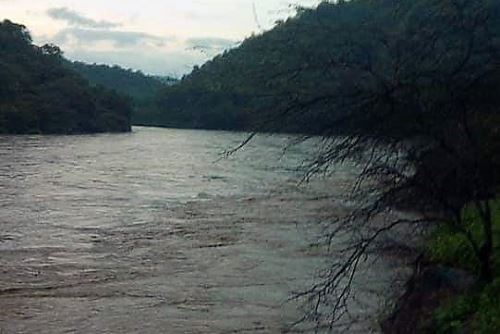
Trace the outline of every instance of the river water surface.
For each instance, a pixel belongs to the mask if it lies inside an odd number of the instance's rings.
[[[319,231],[316,223],[341,209],[343,194],[352,176],[349,170],[339,170],[335,180],[315,182],[297,188],[300,162],[313,150],[312,144],[293,147],[285,156],[281,154],[287,137],[259,137],[238,153],[226,159],[220,159],[220,153],[239,144],[246,135],[221,132],[190,131],[148,128],[135,128],[132,134],[80,136],[2,136],[0,142],[0,333],[278,333],[292,331],[289,326],[302,315],[295,302],[286,302],[291,294],[308,286],[325,259],[309,247]]]

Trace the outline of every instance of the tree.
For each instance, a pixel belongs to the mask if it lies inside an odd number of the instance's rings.
[[[358,205],[352,212],[331,222],[325,237],[327,243],[348,239],[347,244],[340,248],[333,246],[332,262],[318,283],[299,296],[307,299],[312,307],[307,316],[321,324],[326,321],[331,325],[344,315],[352,292],[351,284],[366,256],[380,250],[384,238],[397,229],[419,233],[435,225],[445,225],[466,239],[480,265],[479,278],[485,285],[494,278],[492,202],[500,191],[500,69],[498,61],[500,53],[500,4],[484,0],[464,0],[376,1],[358,0],[333,4],[325,3],[302,14],[309,17],[307,25],[298,26],[298,38],[308,38],[305,42],[283,41],[295,55],[295,61],[284,65],[277,63],[272,71],[268,65],[274,60],[266,59],[266,74],[259,77],[247,78],[248,82],[261,81],[280,103],[259,111],[260,122],[257,129],[273,128],[277,121],[285,125],[289,119],[321,119],[321,124],[314,133],[321,135],[322,151],[310,159],[308,176],[328,172],[337,165],[348,160],[356,163],[361,169],[354,188]],[[473,235],[465,208],[475,207],[481,223],[481,234]],[[327,31],[330,37],[320,45],[312,32]],[[400,208],[411,208],[417,215],[393,215],[393,210]],[[328,81],[316,82],[319,71]],[[300,45],[300,49],[294,50],[294,42]],[[303,48],[309,42],[311,49]]]
[[[63,54],[62,50],[56,45],[52,44],[46,44],[39,48],[43,55],[45,55],[50,56],[58,58],[62,58]]]
[[[310,174],[322,172],[347,159],[355,161],[362,167],[356,186],[357,194],[364,199],[353,213],[332,223],[328,241],[347,232],[351,233],[351,244],[341,250],[348,256],[337,257],[321,282],[304,294],[315,307],[310,315],[317,320],[327,316],[332,322],[345,310],[353,277],[366,254],[377,249],[377,242],[391,231],[405,224],[406,229],[443,223],[467,239],[480,265],[479,275],[482,282],[487,283],[493,279],[493,251],[494,239],[491,204],[500,189],[499,161],[500,151],[500,69],[497,61],[500,50],[499,4],[486,1],[423,1],[357,1],[341,3],[317,11],[318,22],[335,35],[336,45],[331,49],[328,63],[314,64],[331,74],[331,90],[307,97],[297,93],[282,111],[282,115],[311,112],[318,104],[326,104],[336,114],[321,133],[325,143],[322,152],[310,163]],[[352,11],[355,6],[363,6],[363,12],[348,24],[325,21],[327,15],[342,15],[343,11]],[[472,234],[464,207],[473,205],[479,214],[482,230],[479,237]],[[388,212],[403,205],[419,212],[418,218],[400,217],[388,219]],[[379,195],[372,201],[365,200],[374,191]],[[298,68],[296,72],[309,71],[306,65]],[[340,130],[345,136],[336,137]]]

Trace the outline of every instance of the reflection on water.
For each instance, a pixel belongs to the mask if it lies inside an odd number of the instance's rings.
[[[133,134],[62,137],[0,136],[0,333],[282,333],[301,315],[296,304],[286,301],[292,293],[309,285],[315,271],[324,260],[318,252],[311,251],[309,245],[318,230],[316,222],[343,209],[340,200],[351,177],[348,171],[339,170],[334,180],[297,188],[297,167],[312,149],[312,144],[295,147],[282,157],[281,151],[287,139],[283,137],[260,137],[236,155],[220,160],[220,153],[239,144],[246,135],[220,132],[190,131],[144,128],[136,128]]]

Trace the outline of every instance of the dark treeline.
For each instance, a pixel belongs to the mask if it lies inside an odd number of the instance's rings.
[[[130,131],[130,122],[131,108],[130,101],[114,92],[103,88],[92,87],[86,80],[76,73],[63,65],[64,61],[61,50],[57,46],[51,45],[46,45],[39,47],[33,44],[30,34],[24,26],[6,20],[0,23],[0,133],[23,134],[70,134],[104,132],[115,132]]]
[[[161,90],[176,83],[179,80],[166,76],[153,76],[147,75],[139,71],[134,71],[130,69],[125,69],[117,65],[111,66],[100,64],[88,64],[81,62],[71,62],[67,61],[66,65],[73,70],[77,72],[86,79],[94,86],[102,86],[114,90],[120,94],[128,96],[132,99],[134,109],[132,115],[132,123],[136,125],[142,125],[151,122],[147,117],[157,95]]]

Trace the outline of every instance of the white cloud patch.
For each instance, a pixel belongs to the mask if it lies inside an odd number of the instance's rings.
[[[60,31],[53,38],[56,44],[73,44],[89,46],[99,42],[110,42],[114,46],[119,48],[130,47],[145,45],[160,47],[166,46],[167,41],[174,40],[171,36],[165,38],[141,32],[98,29],[68,28]]]
[[[67,23],[72,26],[85,27],[91,28],[106,29],[115,28],[120,26],[121,24],[113,22],[102,20],[98,21],[87,17],[77,12],[66,7],[62,7],[58,8],[51,8],[47,10],[47,15],[55,20],[65,21]]]

